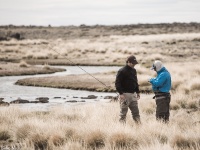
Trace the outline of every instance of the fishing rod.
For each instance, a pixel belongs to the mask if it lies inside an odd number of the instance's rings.
[[[108,86],[104,83],[98,79],[90,73],[85,70],[81,67],[75,63],[70,59],[63,55],[54,49],[50,47],[50,50],[52,50],[61,56],[64,56],[64,58],[66,58],[69,62],[75,66],[76,66],[82,70],[87,74],[94,78],[96,80],[107,88],[108,88],[109,90],[110,86]],[[117,94],[118,97],[120,95],[116,92],[114,92]]]

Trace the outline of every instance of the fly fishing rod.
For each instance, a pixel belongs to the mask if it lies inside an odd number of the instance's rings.
[[[70,59],[65,56],[63,57],[66,58],[69,62],[75,66],[76,66],[82,70],[87,74],[92,77],[97,81],[103,85],[108,89],[111,87],[109,86],[108,86],[104,83],[98,79],[90,73],[88,72],[80,66],[75,63]],[[50,50],[52,50],[61,56],[63,56],[63,55],[54,49],[50,47]],[[116,92],[114,92],[117,94],[118,97],[120,95]]]

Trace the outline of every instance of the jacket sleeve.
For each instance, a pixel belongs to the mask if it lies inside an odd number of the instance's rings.
[[[156,78],[154,78],[150,79],[150,82],[154,88],[154,89],[158,88],[162,86],[166,80],[166,75],[163,73],[162,73]]]
[[[116,89],[119,93],[120,95],[123,94],[122,85],[123,75],[122,71],[118,71],[116,78],[115,85]]]

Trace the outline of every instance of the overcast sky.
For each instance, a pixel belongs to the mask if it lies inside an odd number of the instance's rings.
[[[98,24],[107,25],[126,24],[149,23],[160,23],[183,22],[200,22],[200,0],[0,0],[0,25],[6,25],[10,24],[17,25],[50,25],[54,26],[69,25],[81,25],[79,24],[94,25]]]

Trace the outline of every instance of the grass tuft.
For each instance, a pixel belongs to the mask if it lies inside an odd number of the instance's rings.
[[[200,138],[187,138],[181,135],[176,135],[172,140],[171,144],[173,148],[184,149],[198,149],[200,146]]]
[[[30,132],[30,130],[34,128],[34,127],[28,124],[25,124],[23,125],[16,130],[16,136],[17,140],[25,140],[28,136]]]
[[[25,61],[21,61],[19,65],[19,67],[26,68],[28,67],[28,65]]]
[[[180,109],[180,105],[176,103],[171,103],[170,106],[170,110],[176,110]]]
[[[197,109],[198,108],[198,104],[197,101],[193,100],[194,101],[189,101],[187,105],[187,108],[192,109]]]
[[[111,144],[112,147],[115,148],[125,148],[132,147],[132,149],[136,148],[138,146],[138,142],[134,137],[124,133],[116,133],[112,135],[111,134],[110,140],[109,140]]]
[[[79,141],[77,142],[82,141],[82,137],[78,134],[76,130],[72,128],[66,128],[64,132],[65,132],[65,137],[67,141]]]
[[[87,136],[85,139],[85,143],[87,146],[88,147],[93,149],[100,148],[105,146],[105,134],[103,132],[99,131],[96,131],[92,132],[88,135]]]
[[[33,142],[35,149],[39,150],[40,149],[47,149],[48,145],[48,138],[44,136],[41,134],[36,134],[31,137],[31,141]]]
[[[185,100],[177,100],[177,102],[180,106],[180,107],[185,109],[187,106],[187,101]]]
[[[11,138],[11,137],[8,131],[0,131],[0,141],[5,141]]]
[[[65,138],[59,135],[52,135],[49,140],[49,143],[53,143],[54,146],[60,146],[64,145],[65,141]]]
[[[51,69],[49,65],[47,64],[45,64],[43,68],[43,69],[48,70],[50,70]]]

